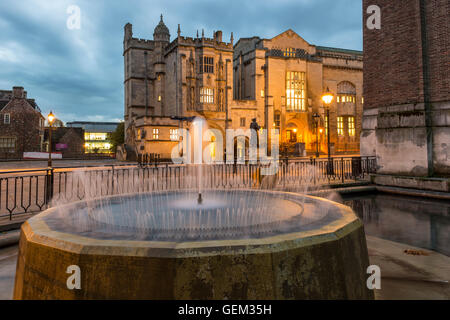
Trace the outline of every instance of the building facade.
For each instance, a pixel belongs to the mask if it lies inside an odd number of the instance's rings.
[[[108,154],[112,153],[112,144],[110,138],[110,134],[115,131],[119,123],[117,122],[101,122],[80,121],[76,121],[72,122],[66,122],[67,127],[72,128],[82,128],[84,131],[84,153],[99,153]]]
[[[224,41],[221,30],[214,32],[211,38],[206,37],[203,31],[195,37],[183,37],[179,26],[174,40],[170,41],[170,32],[161,19],[154,31],[153,40],[146,40],[133,37],[132,24],[126,24],[124,41],[125,137],[126,144],[133,147],[136,153],[154,153],[169,159],[171,151],[179,142],[179,128],[190,128],[190,123],[184,120],[197,115],[206,119],[208,128],[218,130],[225,137],[226,129],[249,129],[253,118],[262,128],[278,129],[283,150],[290,150],[297,155],[314,154],[318,148],[323,155],[327,151],[326,136],[329,129],[333,154],[359,153],[359,134],[361,130],[362,100],[362,52],[358,51],[314,46],[308,43],[291,29],[271,39],[242,38],[235,45],[232,33],[229,42]],[[320,97],[327,88],[337,96],[330,108],[330,120],[326,119],[326,111]]]
[[[377,156],[378,173],[414,176],[448,176],[450,172],[450,18],[450,4],[448,0],[438,0],[428,1],[422,0],[400,1],[377,0],[373,1],[363,0],[364,20],[370,19],[371,14],[367,14],[368,7],[375,5],[379,8],[381,15],[380,29],[364,28],[364,93],[365,99],[363,123],[363,129],[361,137],[361,155]]]
[[[38,152],[42,151],[44,135],[45,118],[43,117],[39,108],[34,99],[27,98],[27,93],[23,87],[13,87],[13,90],[0,90],[0,158],[11,158],[18,159],[22,158],[24,152]]]
[[[85,153],[85,133],[83,128],[77,127],[72,127],[56,126],[52,125],[52,149],[51,147],[52,152],[60,152],[63,158],[77,158],[82,157]],[[46,127],[45,130],[44,142],[45,146],[45,151],[48,152],[49,150],[49,127]]]

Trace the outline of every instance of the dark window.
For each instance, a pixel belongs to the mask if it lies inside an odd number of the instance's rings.
[[[10,115],[11,114],[8,113],[4,114],[4,124],[10,124]]]
[[[278,112],[275,112],[274,117],[274,125],[275,129],[280,129],[281,117],[281,116],[280,112],[276,111]]]
[[[16,138],[4,137],[0,137],[0,150],[4,150],[13,151],[15,148],[16,142]]]
[[[214,59],[215,58],[211,57],[204,56],[200,61],[200,72],[203,73],[214,73]]]

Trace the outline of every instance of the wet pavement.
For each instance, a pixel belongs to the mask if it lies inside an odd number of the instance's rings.
[[[7,300],[12,299],[14,287],[14,279],[16,270],[16,266],[18,249],[18,245],[14,245],[16,246],[12,246],[0,249],[0,300]]]
[[[450,300],[450,258],[442,254],[429,250],[391,241],[369,236],[366,236],[367,241],[370,263],[380,267],[381,275],[381,290],[375,290],[376,299],[385,300]]]
[[[450,201],[427,198],[388,194],[380,192],[371,192],[362,194],[352,194],[344,195],[338,201],[351,207],[364,223],[366,235],[373,236],[392,241],[411,245],[417,247],[428,249],[450,256]]]

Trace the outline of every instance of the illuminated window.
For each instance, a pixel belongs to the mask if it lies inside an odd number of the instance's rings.
[[[4,114],[4,124],[10,124],[10,115],[11,114],[8,113]]]
[[[328,135],[329,119],[327,115],[325,118],[325,135]]]
[[[295,129],[291,130],[287,130],[286,133],[286,140],[289,142],[297,142],[297,130]]]
[[[349,136],[355,136],[355,118],[353,116],[349,116],[351,117],[348,117],[348,130]]]
[[[96,141],[107,140],[107,133],[103,133],[89,132],[85,132],[85,141]]]
[[[178,129],[170,129],[170,139],[173,141],[178,141]]]
[[[364,97],[362,97],[361,100],[362,104],[364,104]]]
[[[246,123],[246,118],[240,118],[240,125],[241,127],[245,127]]]
[[[344,135],[344,130],[343,126],[344,122],[343,121],[343,117],[337,117],[337,131],[338,135]]]
[[[93,141],[89,142],[86,142],[84,146],[85,148],[85,153],[110,153],[111,151],[111,144],[110,142],[100,141]]]
[[[211,158],[213,158],[214,160],[216,153],[216,140],[215,136],[212,136],[211,139],[211,145],[210,152]]]
[[[159,129],[155,128],[153,128],[153,138],[154,140],[158,140],[159,138]]]
[[[305,72],[287,72],[286,77],[286,107],[288,111],[306,111],[306,87]]]
[[[261,98],[264,98],[265,97],[264,92],[264,90],[261,90]]]
[[[162,98],[160,94],[158,97],[158,102],[161,102]]]
[[[201,59],[200,60],[200,73],[214,73],[214,59],[213,57],[209,57],[205,56]]]
[[[141,129],[138,129],[137,132],[137,140],[140,140],[141,138]]]
[[[211,88],[206,88],[204,87],[200,89],[200,103],[214,103],[214,90]]]
[[[337,99],[337,103],[356,103],[356,88],[354,84],[348,81],[341,81],[337,86],[337,94],[338,92]]]
[[[295,49],[293,48],[287,48],[283,53],[285,57],[295,57]]]

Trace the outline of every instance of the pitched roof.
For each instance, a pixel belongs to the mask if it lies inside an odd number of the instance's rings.
[[[0,111],[2,111],[4,107],[8,104],[9,100],[0,100]]]

